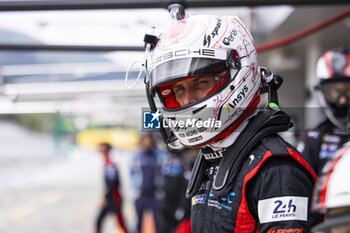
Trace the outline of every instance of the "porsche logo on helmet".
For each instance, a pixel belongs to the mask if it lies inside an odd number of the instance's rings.
[[[187,57],[209,57],[216,58],[218,55],[218,51],[217,51],[214,49],[179,49],[181,50],[177,50],[169,52],[159,56],[154,59],[153,60],[150,65],[150,69],[151,69],[157,64],[161,62],[178,58]]]

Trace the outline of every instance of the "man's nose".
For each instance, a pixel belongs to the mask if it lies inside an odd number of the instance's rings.
[[[187,90],[186,90],[183,103],[184,105],[185,106],[192,103],[196,102],[198,99],[196,95],[194,90],[189,89]]]
[[[347,102],[347,97],[345,95],[341,95],[338,100],[338,104],[341,105],[345,105]]]

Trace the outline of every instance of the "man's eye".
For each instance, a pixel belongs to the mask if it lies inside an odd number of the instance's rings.
[[[206,80],[201,80],[197,81],[194,85],[194,87],[198,89],[202,88],[206,88],[208,86],[209,82]]]
[[[184,89],[183,87],[176,87],[175,89],[174,87],[174,92],[179,95],[182,93],[183,93]]]

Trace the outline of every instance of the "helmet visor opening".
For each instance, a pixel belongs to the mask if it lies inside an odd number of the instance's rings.
[[[323,94],[328,103],[336,104],[349,105],[350,107],[350,80],[346,80],[348,81],[339,82],[333,81],[335,82],[323,82],[320,87]],[[344,99],[342,101],[341,97],[342,98]]]
[[[198,75],[215,74],[219,74],[228,69],[225,60],[214,59],[210,58],[183,58],[181,59],[171,60],[159,65],[152,69],[150,73],[151,89],[152,89],[156,86],[174,82],[185,77],[193,76]]]
[[[196,103],[199,101],[204,99],[228,82],[228,76],[226,70],[220,74],[212,75],[213,74],[199,75],[189,76],[177,81],[163,85],[159,85],[156,89],[164,107],[168,109],[175,109],[191,105]]]

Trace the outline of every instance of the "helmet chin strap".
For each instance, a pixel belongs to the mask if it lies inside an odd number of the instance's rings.
[[[270,72],[271,71],[264,67],[261,67],[262,74],[267,78],[263,79],[266,81],[262,83],[262,87],[260,89],[260,94],[268,93],[268,107],[274,110],[279,110],[279,106],[278,95],[277,91],[282,84],[283,83],[283,79],[279,76]]]
[[[179,141],[177,137],[174,135],[173,131],[170,130],[168,135],[162,124],[160,124],[160,128],[159,130],[161,135],[164,142],[167,146],[168,151],[175,153],[178,153],[184,150],[185,148]],[[146,94],[147,98],[151,111],[157,111],[157,108],[153,97],[150,93],[149,88],[149,81],[147,81],[146,86]],[[163,118],[161,115],[161,122],[163,122]]]

